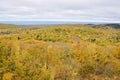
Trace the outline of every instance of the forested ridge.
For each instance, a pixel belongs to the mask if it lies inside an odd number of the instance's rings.
[[[110,26],[111,25],[58,25],[43,27],[45,26],[33,26],[29,27],[14,25],[9,25],[1,24],[0,27],[0,80],[120,80],[120,31],[119,27],[115,28]]]

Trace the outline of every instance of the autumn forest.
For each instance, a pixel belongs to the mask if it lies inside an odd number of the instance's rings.
[[[24,26],[1,24],[0,27],[0,80],[120,80],[120,30],[119,28],[115,28],[108,25],[81,25],[83,24],[75,25],[64,25],[42,26]]]

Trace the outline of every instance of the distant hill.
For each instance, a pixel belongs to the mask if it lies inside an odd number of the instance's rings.
[[[59,24],[57,25],[56,26],[65,26],[66,25],[66,26],[84,26],[84,27],[93,27],[93,28],[110,29],[110,28],[120,29],[120,24],[119,23],[118,24],[117,23],[116,24],[114,23],[112,24],[112,23],[111,24],[61,24],[61,25]],[[18,25],[14,25],[14,24],[0,24],[0,29],[17,28],[17,27],[40,27],[40,26],[46,27],[46,26],[53,26],[53,25],[25,25],[23,26],[23,25],[20,26],[20,25],[18,26]],[[54,26],[55,26],[55,25]]]
[[[4,29],[13,28],[17,28],[18,26],[17,25],[9,24],[0,24],[0,29]]]
[[[120,24],[105,24],[105,26],[109,26],[113,28],[120,29]]]
[[[94,28],[95,28],[108,29],[112,28],[119,29],[120,29],[120,24],[87,24],[90,26]]]

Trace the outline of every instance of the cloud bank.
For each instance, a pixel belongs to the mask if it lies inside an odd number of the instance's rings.
[[[0,20],[19,20],[51,20],[74,21],[115,21],[119,22],[120,20],[120,0],[1,0],[0,3]]]

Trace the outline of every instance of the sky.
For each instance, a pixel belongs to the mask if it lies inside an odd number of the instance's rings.
[[[99,21],[108,22],[120,22],[120,0],[0,0],[0,21],[15,21],[19,20],[24,21],[32,21],[30,20],[37,21],[85,21],[101,22]]]

